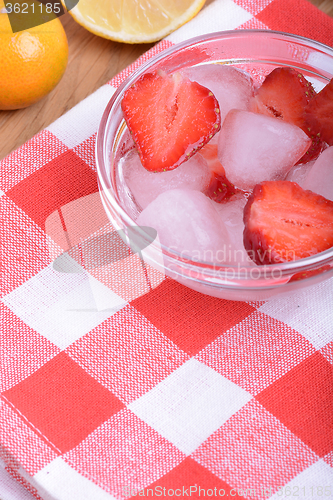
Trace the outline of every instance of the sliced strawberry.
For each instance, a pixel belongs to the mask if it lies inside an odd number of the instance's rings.
[[[289,67],[280,67],[275,69],[267,76],[259,89],[254,99],[253,110],[262,114],[266,114],[270,116],[276,117],[301,128],[313,141],[307,153],[300,159],[298,163],[304,163],[316,158],[320,153],[322,149],[322,141],[308,130],[304,117],[304,110],[308,104],[316,94],[310,82],[300,73]]]
[[[205,144],[201,150],[200,153],[206,160],[207,162],[214,161],[218,159],[218,145],[210,142],[206,144]]]
[[[305,109],[305,120],[309,133],[317,137],[319,137],[331,146],[333,145],[333,78],[308,104]]]
[[[325,145],[321,138],[320,137],[310,133],[309,129],[305,130],[303,129],[312,140],[312,142],[309,148],[303,156],[298,160],[297,164],[302,164],[317,159],[320,154],[323,150]]]
[[[218,145],[208,143],[200,150],[200,154],[206,159],[212,173],[211,181],[205,192],[206,196],[207,196],[217,203],[226,202],[235,194],[243,191],[234,186],[227,178],[225,174],[225,171],[217,156],[218,149]]]
[[[218,146],[217,144],[213,144],[207,143],[209,144],[204,145],[202,149],[200,150],[200,154],[204,157],[207,162],[210,169],[214,174],[219,174],[217,175],[225,176],[225,170],[218,158]]]
[[[304,109],[310,100],[315,94],[315,92],[310,82],[308,82],[302,74],[289,67],[278,67],[271,72],[266,78],[258,90],[255,99],[259,112],[282,119],[287,122],[298,126],[302,128],[304,124]]]
[[[290,278],[289,282],[298,281],[316,276],[332,270],[332,266],[328,264],[317,269],[314,269],[307,271],[296,273]]]
[[[303,190],[298,184],[287,181],[268,181],[256,185],[244,209],[244,245],[250,257],[258,264],[271,264],[295,260],[307,257],[323,251],[333,246],[333,202],[328,200],[323,197],[312,192]]]
[[[162,171],[174,169],[198,151],[203,145],[209,141],[220,128],[221,122],[218,102],[210,90],[184,77],[179,73],[168,75],[164,73],[146,73],[136,83],[125,92],[122,103],[122,108],[125,119],[137,147],[143,166],[150,171]]]
[[[241,192],[243,192],[236,188],[233,184],[229,182],[225,175],[221,175],[214,173],[212,173],[211,181],[206,191],[205,192],[206,196],[207,196],[217,203],[226,202],[235,194]]]

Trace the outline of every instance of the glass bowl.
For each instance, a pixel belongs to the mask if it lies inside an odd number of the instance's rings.
[[[316,90],[320,90],[333,76],[333,49],[320,43],[299,36],[266,30],[238,30],[219,32],[191,39],[174,46],[153,57],[127,78],[115,93],[106,108],[99,127],[96,143],[97,170],[100,193],[105,210],[115,229],[120,230],[131,227],[131,235],[140,240],[140,248],[149,247],[148,263],[170,277],[199,292],[220,298],[236,300],[264,300],[276,294],[290,294],[299,289],[311,286],[333,275],[333,248],[307,258],[279,264],[256,266],[244,264],[233,265],[209,262],[195,262],[184,257],[179,253],[161,245],[134,222],[140,212],[133,197],[124,184],[118,169],[119,159],[134,146],[122,114],[121,103],[124,92],[145,73],[161,69],[169,74],[186,67],[208,63],[221,63],[234,66],[249,72],[256,82],[262,81],[267,74],[278,66],[290,66],[303,73],[313,84]]]

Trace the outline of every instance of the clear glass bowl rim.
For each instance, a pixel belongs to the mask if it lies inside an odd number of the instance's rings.
[[[112,111],[122,99],[123,92],[129,87],[154,64],[167,58],[181,49],[185,49],[203,42],[226,38],[241,38],[245,36],[254,37],[253,36],[278,38],[287,42],[301,42],[311,48],[324,52],[332,58],[332,77],[333,75],[333,48],[320,42],[298,35],[271,30],[251,29],[243,29],[239,30],[230,30],[215,32],[191,38],[163,50],[149,59],[126,78],[115,91],[104,111],[98,130],[95,145],[95,155],[97,167],[97,174],[100,191],[104,192],[108,202],[117,213],[126,226],[136,226],[136,224],[118,203],[114,196],[109,192],[113,190],[108,180],[107,171],[110,153],[106,148],[108,123],[113,119]],[[323,266],[333,261],[333,247],[325,251],[302,259],[283,263],[258,266],[254,269],[259,270],[263,280],[268,274],[273,276],[278,271],[281,276],[291,275]],[[201,267],[207,270],[214,267],[214,273],[220,269],[238,270],[238,266],[227,264],[221,264],[199,261],[192,261],[167,247],[160,245],[164,252],[169,258],[174,259],[177,264],[186,268],[197,269]],[[253,267],[242,263],[242,268],[250,271]],[[210,283],[204,280],[205,285]],[[240,275],[240,279],[244,278]]]

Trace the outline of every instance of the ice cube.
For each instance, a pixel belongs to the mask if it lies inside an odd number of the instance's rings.
[[[138,205],[143,209],[157,197],[161,193],[171,189],[181,188],[185,187],[192,190],[203,191],[208,187],[211,177],[211,172],[205,159],[198,153],[175,169],[164,172],[149,172],[142,166],[137,150],[133,150],[120,160],[119,168],[121,168],[124,181],[128,187]]]
[[[238,110],[230,110],[224,122],[219,135],[218,152],[219,159],[225,170],[228,180],[237,187],[246,190],[251,190],[258,183],[265,180],[274,180],[283,179],[295,163],[300,159],[310,146],[312,140],[298,127],[278,119],[251,112]]]
[[[161,244],[180,253],[182,257],[191,259],[195,261],[220,262],[223,254],[223,247],[229,245],[228,231],[220,223],[220,217],[214,206],[214,203],[201,192],[188,189],[176,189],[167,191],[161,194],[146,207],[136,220],[137,225],[151,227],[157,230]]]
[[[303,189],[310,190],[332,201],[333,201],[333,145],[322,152],[318,159],[315,162],[313,166],[308,173],[306,177],[303,185]]]
[[[242,194],[236,194],[226,203],[214,204],[220,216],[220,221],[224,226],[228,232],[230,243],[228,248],[226,248],[225,261],[230,264],[233,265],[240,263],[246,266],[249,265],[256,266],[252,260],[248,255],[244,247],[243,240],[244,223],[243,220],[243,211],[248,199],[247,197]]]
[[[245,72],[231,66],[216,64],[208,64],[204,65],[187,68],[182,71],[191,81],[196,81],[203,86],[211,90],[215,96],[219,103],[220,108],[221,122],[222,124],[228,112],[232,109],[248,110],[250,106],[250,102],[254,92],[252,78]]]
[[[288,173],[285,179],[291,182],[295,182],[301,187],[303,187],[306,177],[309,172],[314,164],[315,164],[315,160],[313,160],[305,164],[298,164],[292,167],[290,171]]]

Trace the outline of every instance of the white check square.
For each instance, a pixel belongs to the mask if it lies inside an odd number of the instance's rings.
[[[177,30],[166,38],[175,44],[185,40],[193,37],[218,31],[229,30],[234,29],[253,18],[253,15],[231,0],[215,0],[212,4],[208,5],[189,23],[181,27]],[[219,15],[215,15],[218,10],[222,13]]]
[[[3,298],[3,302],[19,317],[28,325],[60,348],[64,349],[125,306],[126,302],[104,285],[98,282],[73,261],[73,272],[58,272],[54,269],[52,264],[45,268],[39,273]]]
[[[91,481],[80,474],[66,463],[61,457],[58,457],[37,473],[33,478],[32,483],[37,489],[41,496],[46,499],[69,500],[77,499],[84,500],[114,500],[114,497],[95,484]]]
[[[89,138],[96,133],[101,119],[105,109],[115,90],[112,86],[105,84],[84,100],[54,122],[46,129],[51,132],[64,144],[69,148],[73,148]]]
[[[212,369],[195,359],[191,358],[150,391],[129,405],[130,409],[138,416],[186,454],[190,454],[215,431],[252,398],[249,393]]]

